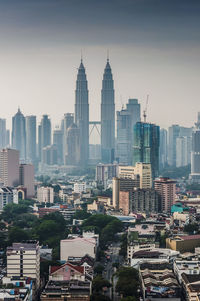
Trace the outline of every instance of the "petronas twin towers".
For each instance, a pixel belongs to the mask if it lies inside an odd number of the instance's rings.
[[[114,90],[114,83],[112,75],[112,71],[110,66],[109,59],[107,59],[107,63],[104,72],[102,84],[101,97],[101,150],[102,162],[106,163],[110,163],[114,160],[115,138],[115,113]],[[87,166],[89,157],[89,112],[88,91],[87,76],[86,78],[85,68],[81,58],[81,62],[78,71],[77,79],[76,83],[75,100],[75,122],[80,131],[80,166]]]

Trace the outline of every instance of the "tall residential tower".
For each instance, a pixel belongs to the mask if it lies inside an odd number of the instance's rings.
[[[89,154],[89,113],[88,92],[88,87],[86,75],[85,70],[85,68],[81,58],[81,63],[79,67],[78,72],[76,83],[75,98],[75,123],[77,126],[80,132],[80,162],[81,166],[87,166],[88,162]]]
[[[114,161],[115,139],[115,113],[114,90],[114,83],[112,75],[111,67],[110,66],[109,60],[108,58],[107,63],[104,72],[102,84],[101,97],[101,144],[102,162],[105,163],[111,163]]]
[[[12,118],[12,148],[18,150],[20,153],[20,160],[25,161],[26,159],[26,137],[25,122],[25,118],[23,114],[21,112],[19,108],[18,111]]]

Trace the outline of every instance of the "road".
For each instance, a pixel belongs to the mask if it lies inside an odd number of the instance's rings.
[[[116,292],[115,289],[117,281],[117,277],[114,275],[116,271],[116,268],[112,266],[114,262],[115,263],[117,262],[121,263],[122,261],[122,259],[120,255],[119,257],[120,244],[118,243],[113,243],[113,244],[109,249],[110,259],[106,264],[105,262],[105,267],[104,276],[113,286],[108,290],[107,294],[111,300],[117,301],[121,299],[120,298]]]

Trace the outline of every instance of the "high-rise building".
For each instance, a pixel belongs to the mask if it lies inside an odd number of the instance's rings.
[[[87,166],[89,157],[89,113],[88,92],[88,88],[86,75],[84,66],[82,61],[81,59],[81,63],[79,67],[78,72],[76,84],[75,99],[75,123],[77,126],[80,132],[80,165],[83,166]]]
[[[122,109],[121,111],[117,111],[117,140],[116,155],[116,159],[117,159],[119,163],[128,165],[131,164],[131,158],[132,160],[131,152],[132,148],[131,125],[131,116],[130,112],[127,111]]]
[[[161,198],[161,208],[163,212],[171,212],[171,207],[174,203],[175,201],[176,185],[176,181],[173,180],[169,178],[159,178],[154,181],[154,187],[156,191],[157,191]]]
[[[0,187],[0,210],[2,211],[5,206],[9,204],[16,203],[14,204],[18,204],[18,192],[16,188],[14,188],[3,186],[4,187]]]
[[[19,184],[26,188],[26,196],[27,198],[31,198],[35,196],[34,181],[34,166],[31,164],[20,164],[19,171]]]
[[[67,129],[66,138],[66,150],[64,159],[65,165],[78,166],[80,163],[81,158],[80,147],[80,140],[81,142],[80,133],[80,129],[74,123]]]
[[[58,165],[62,165],[63,163],[63,131],[59,129],[55,129],[53,133],[53,143],[57,148],[57,163]]]
[[[6,135],[7,137],[6,126],[6,119],[0,119],[0,149],[7,147],[7,142]]]
[[[6,147],[10,147],[10,130],[6,130]]]
[[[39,124],[38,127],[38,137],[37,152],[37,156],[39,161],[41,161],[42,155],[41,140],[41,124]]]
[[[200,112],[198,112],[198,118],[195,129],[193,130],[192,137],[192,144],[191,161],[191,170],[190,179],[195,182],[199,182],[200,184]]]
[[[41,148],[45,147],[49,145],[51,145],[51,121],[48,116],[49,115],[43,115],[41,122]]]
[[[35,280],[36,282],[36,288],[38,289],[40,285],[40,263],[39,242],[35,241],[24,241],[26,242],[18,243],[13,243],[11,247],[7,247],[7,276],[10,277],[28,277]]]
[[[168,130],[168,164],[171,166],[176,166],[176,154],[177,156],[176,147],[176,141],[178,137],[191,137],[192,135],[192,128],[180,127],[182,126],[176,125],[172,125]]]
[[[0,182],[1,182],[6,186],[15,187],[19,185],[19,151],[14,149],[1,149],[0,152]]]
[[[49,145],[43,148],[42,151],[42,164],[49,165],[57,165],[58,163],[58,150],[57,146],[53,144],[54,145]]]
[[[152,178],[154,178],[158,175],[159,167],[159,155],[160,133],[160,127],[154,124],[141,122],[137,122],[134,127],[134,136],[133,157],[133,165],[135,166],[137,162],[146,163],[150,163],[151,165],[152,174]]]
[[[113,206],[115,209],[119,209],[120,191],[129,192],[129,199],[132,199],[132,195],[133,191],[137,188],[139,188],[139,178],[136,174],[134,177],[135,178],[124,178],[114,177],[112,181],[112,202]]]
[[[118,164],[101,164],[101,163],[96,166],[96,180],[98,185],[103,185],[104,189],[106,189],[109,181],[112,181],[112,178],[117,177],[118,173]]]
[[[181,137],[177,137],[176,142],[176,167],[186,166],[191,163],[191,153],[192,141],[192,137],[188,137],[185,136]]]
[[[112,163],[114,160],[115,154],[115,112],[114,89],[114,83],[112,75],[110,64],[108,59],[107,62],[106,66],[104,70],[102,85],[101,96],[101,144],[102,162],[105,163]]]
[[[161,169],[165,167],[167,164],[167,146],[168,148],[167,139],[167,130],[165,129],[161,129],[160,132],[160,152],[159,156],[160,162],[160,167]]]
[[[20,159],[21,161],[25,161],[26,159],[26,135],[25,122],[25,118],[23,114],[21,112],[19,108],[18,111],[12,119],[12,148],[18,150],[20,153]]]
[[[67,147],[67,143],[68,129],[74,122],[74,114],[72,113],[66,113],[64,116],[64,118],[62,122],[61,128],[63,133],[63,161],[66,166],[66,159]],[[79,149],[75,151],[80,151],[80,146],[79,144]]]
[[[36,160],[36,116],[30,115],[32,116],[26,116],[26,156],[27,162],[34,164],[35,164]]]

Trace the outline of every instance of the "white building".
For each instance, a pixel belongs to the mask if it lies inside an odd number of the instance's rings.
[[[54,191],[52,187],[38,187],[37,190],[37,198],[38,202],[43,203],[53,203],[54,201]]]
[[[200,274],[200,261],[198,260],[184,260],[176,259],[173,266],[174,268],[174,272],[178,279],[179,283],[182,283],[182,273],[184,273],[190,275],[195,275]]]
[[[69,256],[80,257],[82,257],[87,254],[93,258],[97,257],[96,256],[97,246],[97,242],[95,237],[90,237],[86,238],[82,237],[74,237],[76,238],[71,237],[73,238],[62,240],[61,239],[60,246],[60,257],[61,261],[67,261]]]
[[[86,183],[85,182],[83,183],[75,183],[74,186],[74,192],[77,193],[83,193],[84,192],[85,194],[86,190]]]
[[[15,276],[22,277],[29,277],[36,280],[36,287],[39,287],[40,281],[40,259],[39,246],[39,242],[35,241],[27,241],[23,243],[13,243],[12,246],[7,248],[7,277],[11,277]]]
[[[17,190],[10,187],[4,187],[4,186],[0,188],[0,211],[4,209],[3,208],[8,204],[13,203],[18,203],[18,195]]]

